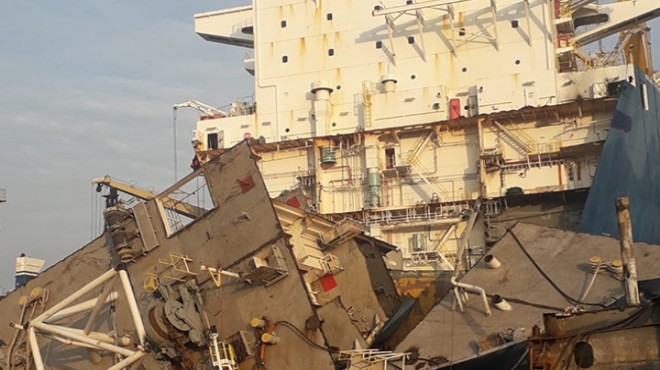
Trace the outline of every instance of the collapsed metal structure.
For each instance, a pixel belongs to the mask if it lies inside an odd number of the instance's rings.
[[[0,308],[7,325],[0,326],[0,337],[6,345],[0,349],[0,368],[7,370],[28,369],[88,369],[163,368],[190,369],[291,368],[335,369],[335,361],[364,361],[379,363],[397,361],[406,356],[382,352],[360,352],[360,348],[368,348],[388,319],[400,308],[401,301],[382,257],[394,247],[364,235],[359,225],[349,222],[335,223],[269,198],[248,143],[242,143],[209,162],[162,193],[149,195],[149,199],[127,208],[120,195],[108,200],[104,213],[106,224],[104,234],[1,299]]]

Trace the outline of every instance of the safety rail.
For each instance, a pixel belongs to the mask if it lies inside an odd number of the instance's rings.
[[[373,365],[379,364],[383,365],[382,369],[385,370],[389,369],[388,364],[392,364],[398,362],[397,368],[404,370],[406,369],[405,361],[408,357],[408,353],[399,353],[388,351],[384,351],[373,349],[357,349],[353,350],[348,350],[340,351],[339,360],[345,361],[349,362],[349,369],[356,369],[368,367],[369,369],[373,369]]]
[[[219,334],[216,332],[211,332],[210,339],[209,351],[212,364],[216,369],[223,370],[239,370],[234,350],[232,346],[228,342],[218,340]]]
[[[427,205],[408,208],[391,209],[369,210],[364,211],[363,219],[366,225],[377,224],[383,224],[405,222],[413,223],[418,222],[444,220],[459,216],[464,212],[470,210],[470,201],[454,202],[446,204],[442,203],[434,206]]]

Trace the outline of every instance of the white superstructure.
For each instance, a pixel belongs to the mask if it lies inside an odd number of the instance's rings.
[[[272,197],[283,194],[294,204],[328,215],[334,214],[363,220],[372,235],[402,248],[404,268],[451,268],[456,245],[461,242],[466,216],[480,198],[487,218],[500,212],[505,194],[558,192],[589,187],[610,122],[620,82],[633,81],[634,64],[651,74],[650,54],[628,48],[631,44],[649,50],[643,22],[660,15],[660,1],[640,0],[598,5],[592,0],[471,0],[391,1],[253,0],[253,5],[195,15],[196,32],[207,40],[253,49],[245,61],[247,70],[255,76],[255,102],[233,102],[227,117],[199,120],[193,140],[199,160],[248,138],[253,141],[253,150],[262,158],[261,169]],[[582,47],[618,33],[622,40],[611,52],[588,52]],[[470,229],[473,253],[486,246],[475,235],[484,235],[484,226],[478,222]]]

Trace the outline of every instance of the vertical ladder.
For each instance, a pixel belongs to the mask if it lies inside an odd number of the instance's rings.
[[[373,85],[368,81],[363,81],[362,86],[363,105],[364,113],[363,111],[364,119],[364,124],[365,128],[371,127],[373,123],[372,107]]]
[[[240,370],[236,362],[235,355],[233,348],[229,343],[222,341],[218,341],[219,334],[213,330],[210,335],[210,339],[209,348],[211,361],[214,368],[221,370]]]

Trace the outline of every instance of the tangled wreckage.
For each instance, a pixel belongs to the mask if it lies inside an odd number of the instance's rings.
[[[205,369],[209,368],[334,369],[339,357],[378,356],[384,361],[397,361],[397,355],[366,350],[383,324],[399,307],[401,302],[381,256],[393,248],[382,242],[363,235],[360,229],[349,223],[336,224],[270,199],[248,145],[242,144],[219,156],[154,198],[126,210],[120,202],[110,200],[105,211],[106,230],[104,234],[0,300],[0,311],[11,324],[1,326],[0,337],[4,340],[2,369],[92,369],[156,368]]]
[[[635,364],[650,369],[659,364],[657,330],[660,320],[654,301],[660,292],[655,267],[660,259],[660,248],[640,243],[633,246],[642,257],[637,264],[624,253],[623,262],[615,239],[521,223],[511,228],[480,262],[462,276],[456,273],[443,293],[431,286],[415,300],[400,295],[388,269],[397,248],[363,234],[360,224],[347,220],[337,223],[269,198],[248,141],[224,152],[166,190],[128,208],[113,192],[106,202],[104,234],[1,299],[0,310],[9,325],[0,326],[2,369],[223,369],[441,369],[550,369],[560,365],[607,370]],[[626,351],[622,343],[637,343],[637,351]],[[636,276],[646,280],[640,282],[641,300],[636,292]],[[623,245],[632,252],[630,232]]]

